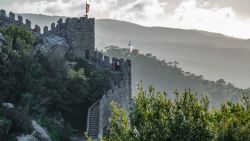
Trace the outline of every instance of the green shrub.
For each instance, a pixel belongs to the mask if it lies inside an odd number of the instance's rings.
[[[123,110],[117,108],[113,103],[112,110],[112,116],[110,132],[108,140],[111,141],[244,141],[250,141],[250,110],[249,106],[250,104],[248,96],[244,96],[241,103],[234,103],[228,102],[217,109],[209,110],[209,102],[208,98],[204,97],[199,100],[190,90],[183,93],[176,92],[176,98],[173,100],[169,99],[165,93],[157,92],[152,86],[145,92],[140,85],[138,92],[138,95],[135,99],[135,104],[130,114],[130,119],[128,120]]]

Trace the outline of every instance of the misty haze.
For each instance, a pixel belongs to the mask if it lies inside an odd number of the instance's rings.
[[[128,42],[132,39],[135,49],[139,50],[142,53],[150,53],[155,56],[166,61],[178,61],[184,70],[199,75],[203,75],[206,79],[215,81],[220,79],[224,79],[227,82],[233,83],[237,87],[246,89],[250,87],[250,72],[250,66],[248,65],[248,60],[250,60],[250,40],[235,38],[221,34],[197,30],[187,30],[171,28],[157,27],[146,27],[128,22],[104,19],[100,19],[96,21],[96,47],[101,50],[110,45],[115,45],[124,48],[128,48]],[[57,21],[60,17],[54,17],[42,15],[22,14],[25,17],[32,20],[34,24],[38,24],[43,27]]]
[[[250,27],[250,0],[81,0],[0,0],[0,141],[250,141]]]

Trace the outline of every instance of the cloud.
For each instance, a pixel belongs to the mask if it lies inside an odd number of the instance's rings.
[[[7,5],[3,6],[3,8],[12,11],[19,13],[28,13],[43,14],[52,15],[67,16],[72,17],[77,16],[81,16],[86,13],[84,13],[85,1],[73,0],[16,0],[11,3]],[[116,6],[117,2],[117,0],[97,0],[88,2],[92,4],[91,5],[92,14],[95,15],[105,15],[105,12],[111,7],[112,7]]]
[[[134,2],[132,2],[121,8],[111,13],[110,17],[114,19],[122,20],[126,19],[128,21],[143,23],[147,25],[148,24],[144,22],[146,21],[146,22],[150,21],[154,21],[158,19],[161,15],[165,14],[165,11],[164,6],[168,5],[167,4],[166,2],[161,2],[158,0],[138,0]]]
[[[250,38],[250,29],[248,28],[250,24],[250,9],[248,8],[249,0],[88,0],[91,5],[91,9],[90,16],[98,18],[109,18],[127,21],[148,26],[159,26],[179,28],[204,30],[212,32],[217,32],[232,36],[243,38]],[[29,13],[53,15],[76,17],[84,15],[84,11],[85,1],[73,0],[14,0],[0,7],[10,11],[21,13]]]
[[[249,17],[250,14],[249,3],[250,5],[249,0],[199,0],[197,1],[199,5],[204,4],[202,3],[207,3],[206,7],[210,8],[211,7],[216,7],[221,8],[226,7],[230,7],[237,13],[241,16],[244,16]]]
[[[111,13],[110,17],[118,20],[122,20],[140,24],[148,26],[160,26],[189,29],[195,29],[204,30],[212,32],[217,32],[236,37],[245,38],[250,38],[250,30],[248,27],[250,23],[250,19],[246,18],[242,18],[232,7],[220,7],[216,6],[212,7],[205,1],[201,4],[201,0],[185,0],[179,1],[179,4],[171,11],[165,10],[169,7],[173,7],[177,3],[168,3],[158,0],[137,0],[134,2],[132,2],[121,8]]]

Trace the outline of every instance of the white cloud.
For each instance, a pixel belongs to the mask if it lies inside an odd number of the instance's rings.
[[[159,0],[137,0],[137,1],[130,3],[123,7],[113,12],[110,17],[115,19],[128,21],[148,26],[162,26],[178,28],[206,30],[206,31],[222,33],[231,36],[242,38],[250,38],[250,29],[248,28],[250,24],[250,19],[244,19],[235,12],[232,7],[216,8],[217,7],[205,8],[204,7],[205,2],[203,5],[199,5],[196,0],[191,0],[183,1],[173,12],[169,12],[165,11],[167,4],[166,2],[162,2]],[[140,6],[138,9],[138,4]]]
[[[117,1],[117,0],[94,0],[89,2],[92,4],[93,8],[94,11],[97,12],[105,12],[111,10],[113,7],[114,9],[118,2]]]
[[[3,8],[8,10],[20,13],[29,13],[44,14],[51,15],[68,16],[70,17],[79,16],[83,15],[85,10],[84,11],[85,5],[85,1],[73,0],[16,0],[11,3],[5,6],[3,6]],[[91,3],[91,9],[92,15],[98,15],[98,14],[102,15],[110,8],[108,7],[113,7],[117,4],[117,0],[98,0],[92,1],[90,0],[89,3]]]
[[[207,1],[209,0],[88,0],[91,5],[91,9],[90,16],[98,18],[113,18],[113,19],[129,21],[147,26],[159,26],[179,28],[206,30],[206,31],[222,33],[228,35],[243,38],[250,38],[250,17],[242,16],[236,9],[245,6],[236,3],[232,0],[227,1],[227,3],[223,5],[219,1],[213,0]],[[0,7],[10,11],[22,13],[31,13],[75,17],[84,15],[84,9],[85,1],[80,0],[13,0],[10,4]],[[249,0],[240,0],[238,3],[242,1],[245,5]]]
[[[165,10],[164,6],[168,5],[167,4],[166,2],[161,2],[158,0],[137,0],[137,1],[130,3],[123,7],[115,11],[114,11],[110,14],[110,18],[116,19],[119,20],[125,20],[143,24],[144,25],[150,25],[151,22],[155,22],[156,21],[166,13]]]

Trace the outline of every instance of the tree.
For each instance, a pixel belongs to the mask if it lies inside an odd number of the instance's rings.
[[[123,141],[250,141],[250,101],[248,96],[243,95],[242,101],[237,103],[227,102],[226,104],[222,104],[220,108],[209,110],[209,101],[207,97],[204,97],[200,100],[189,90],[181,94],[176,91],[176,98],[172,100],[168,98],[166,94],[157,92],[152,86],[145,92],[140,84],[138,91],[138,95],[135,99],[135,105],[130,114],[130,119],[127,121],[126,115],[122,109],[116,108],[114,104],[112,110],[113,114],[111,122],[110,136],[107,140],[114,141],[112,140]]]
[[[243,96],[242,101],[242,103],[236,103],[228,102],[227,104],[223,104],[220,109],[215,111],[211,114],[212,116],[213,121],[210,122],[214,125],[216,133],[216,140],[221,141],[249,141],[250,139],[250,122],[249,124],[250,118],[250,110],[249,106],[250,104],[249,97],[247,96]]]
[[[7,44],[13,48],[11,49],[18,50],[28,50],[32,48],[34,43],[35,43],[35,38],[31,32],[27,32],[27,30],[21,27],[15,26],[16,25],[11,25],[4,28],[0,29],[0,32],[3,34],[7,41]]]
[[[30,51],[33,46],[35,39],[31,32],[27,32],[25,29],[12,25],[5,28],[0,29],[0,31],[4,36],[7,42],[7,44],[0,47],[0,79],[1,77],[0,83],[0,87],[1,101],[4,99],[9,99],[10,102],[16,101],[21,98],[20,97],[22,93],[26,93],[29,86],[25,84],[33,84],[31,81],[31,75],[30,77],[31,72],[36,72],[35,68],[36,64],[33,64],[33,61],[29,55]]]
[[[119,109],[113,108],[113,115],[112,119],[110,132],[110,136],[109,140],[130,141],[169,141],[209,141],[213,139],[214,133],[209,121],[208,100],[207,98],[203,98],[202,100],[198,100],[190,91],[186,91],[181,95],[176,91],[176,99],[173,101],[170,100],[165,93],[156,92],[154,88],[150,87],[148,91],[144,91],[140,85],[138,92],[138,95],[135,100],[135,105],[133,109],[130,114],[130,118],[129,122],[124,120],[126,115]]]

